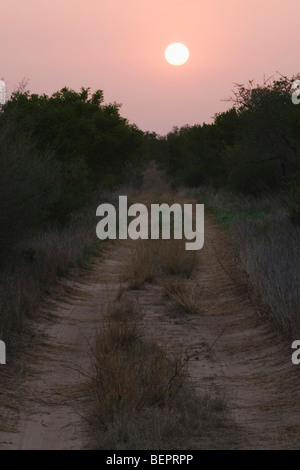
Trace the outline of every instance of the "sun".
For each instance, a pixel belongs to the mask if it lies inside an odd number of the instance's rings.
[[[165,53],[165,57],[168,63],[175,66],[184,65],[182,64],[186,63],[189,57],[189,51],[187,47],[183,44],[179,43],[174,43],[170,45],[166,49]]]

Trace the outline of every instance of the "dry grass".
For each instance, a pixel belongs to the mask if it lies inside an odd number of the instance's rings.
[[[0,338],[8,343],[13,330],[15,333],[21,329],[25,318],[32,316],[35,312],[43,294],[47,293],[48,289],[57,280],[58,276],[65,275],[71,267],[88,267],[88,256],[99,254],[100,250],[100,243],[95,234],[94,213],[92,218],[91,211],[84,214],[78,214],[77,219],[68,227],[63,232],[53,228],[37,234],[33,237],[15,247],[15,258],[10,260],[0,274]]]
[[[191,313],[200,313],[200,305],[201,291],[200,286],[196,283],[190,280],[188,281],[181,278],[176,277],[174,278],[169,278],[162,281],[161,286],[166,295],[173,299],[184,308],[185,311]]]
[[[250,281],[266,312],[272,319],[277,328],[293,339],[300,331],[300,317],[299,313],[300,303],[300,291],[299,287],[300,273],[299,255],[300,239],[300,230],[292,225],[287,216],[283,215],[273,215],[258,221],[247,221],[243,220],[235,221],[231,227],[231,236],[238,249],[239,256],[243,265],[249,276]]]
[[[97,444],[97,449],[109,450],[166,450],[229,449],[238,447],[243,436],[238,433],[234,425],[229,421],[223,400],[219,398],[214,398],[210,395],[197,396],[193,388],[185,386],[172,401],[163,406],[155,405],[151,407],[145,407],[138,411],[124,411],[117,414],[114,419],[106,424],[105,428],[100,426],[95,433]]]
[[[290,338],[296,338],[300,332],[300,265],[299,261],[300,229],[291,223],[289,209],[291,203],[289,194],[257,198],[253,196],[244,196],[231,193],[224,190],[216,191],[209,188],[199,188],[190,192],[194,195],[198,194],[202,202],[205,201],[221,224],[227,228],[231,236],[238,259],[249,276],[249,284],[265,312],[272,320],[277,329]]]
[[[190,278],[196,266],[197,252],[195,251],[187,251],[185,248],[185,240],[170,240],[160,240],[159,252],[160,264],[162,269],[165,274],[173,276],[181,276],[186,278]]]
[[[139,308],[138,304],[132,299],[128,298],[124,292],[123,292],[121,296],[118,292],[115,301],[108,301],[105,306],[103,311],[104,317],[106,321],[116,320],[121,321],[134,320],[136,321],[142,318],[142,315]]]
[[[124,263],[122,277],[122,281],[126,282],[129,288],[140,288],[146,282],[153,282],[158,280],[167,276],[181,276],[185,278],[190,278],[195,270],[197,262],[197,253],[194,251],[187,251],[185,248],[185,240],[172,240],[141,240],[133,242],[129,248]]]
[[[173,214],[171,213],[170,221],[171,225],[170,229],[170,239],[162,239],[162,227],[160,226],[160,240],[137,240],[128,242],[127,256],[125,256],[123,270],[121,277],[121,281],[126,283],[129,288],[136,289],[140,288],[145,282],[154,282],[161,278],[168,276],[181,276],[187,278],[191,277],[197,265],[197,251],[186,250],[185,245],[187,240],[183,239],[179,240],[173,238],[173,229],[172,225],[173,219]],[[148,214],[149,234],[151,231],[151,204],[167,204],[170,206],[178,202],[161,173],[153,162],[149,166],[144,176],[144,189],[138,200],[148,208]],[[183,198],[182,207],[185,201]]]
[[[154,344],[147,343],[141,340],[139,327],[136,322],[125,321],[108,324],[103,332],[98,335],[95,351],[96,363],[96,371],[93,388],[96,397],[97,407],[96,414],[100,422],[105,425],[121,412],[137,412],[145,407],[150,407],[158,403],[162,404],[169,400],[182,384],[184,373],[180,370],[182,365],[179,359],[170,360],[163,351]]]
[[[94,425],[95,447],[102,449],[177,449],[215,447],[224,448],[231,446],[226,435],[225,439],[222,430],[226,426],[228,431],[233,426],[228,420],[225,402],[214,394],[197,395],[190,382],[187,371],[187,360],[180,354],[170,357],[158,344],[144,340],[139,324],[135,317],[138,310],[135,303],[130,304],[125,294],[114,302],[109,303],[106,308],[106,318],[109,319],[98,333],[94,353],[94,375],[90,381],[90,388],[94,403],[92,412]],[[214,443],[211,442],[211,432],[215,435]]]
[[[152,282],[158,274],[158,268],[155,242],[151,240],[138,240],[129,244],[124,261],[123,268],[121,275],[121,280],[126,283],[129,288],[134,289],[138,289],[146,282]]]
[[[159,348],[156,344],[147,342],[142,339],[141,328],[139,323],[140,313],[136,303],[123,294],[121,298],[107,304],[105,310],[106,322],[102,330],[98,332],[94,351],[95,363],[95,374],[92,387],[96,397],[97,405],[97,417],[103,424],[114,418],[114,414],[123,411],[136,411],[144,407],[159,403],[163,404],[182,383],[186,371],[184,365],[179,357],[169,359],[164,351]]]

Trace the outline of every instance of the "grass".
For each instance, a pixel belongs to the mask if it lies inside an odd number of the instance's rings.
[[[175,277],[173,278],[168,278],[162,282],[161,286],[166,295],[173,299],[184,308],[185,311],[189,313],[200,313],[199,301],[201,297],[201,290],[199,285],[190,281],[187,281],[179,277]]]
[[[185,240],[172,240],[143,240],[135,241],[128,249],[127,255],[124,261],[124,267],[122,277],[122,281],[127,283],[130,288],[135,289],[139,288],[146,282],[155,282],[160,279],[169,276],[180,276],[186,278],[191,277],[197,265],[197,255],[195,251],[189,251],[185,250]]]
[[[228,438],[224,436],[223,429],[230,431],[232,425],[228,419],[226,403],[223,399],[210,393],[198,394],[191,384],[187,370],[187,359],[180,353],[170,356],[158,344],[145,340],[137,314],[141,314],[136,303],[130,301],[128,294],[124,293],[106,305],[105,314],[106,321],[97,335],[94,353],[94,373],[89,384],[93,402],[92,419],[94,424],[95,448],[100,449],[121,449],[125,450],[144,449],[184,449],[228,446]],[[212,432],[215,437],[213,445],[211,441]]]
[[[113,301],[108,301],[105,306],[103,312],[105,320],[109,321],[114,320],[125,321],[129,319],[133,319],[138,320],[142,317],[140,310],[137,303],[132,299],[128,298],[125,291],[122,287],[117,293],[116,299]]]
[[[185,246],[186,240],[184,239],[179,240],[172,238],[169,240],[140,240],[129,245],[127,255],[124,261],[124,265],[122,279],[130,289],[138,289],[142,287],[145,282],[154,282],[159,284],[167,295],[175,300],[183,307],[186,312],[195,313],[199,313],[199,301],[200,289],[191,279],[197,267],[197,252],[186,250]],[[168,202],[172,205],[172,200]]]
[[[157,265],[156,244],[151,240],[139,240],[129,243],[127,252],[125,256],[123,267],[121,274],[121,280],[127,284],[130,289],[138,289],[146,282],[153,282],[157,274],[159,266]]]
[[[299,261],[300,229],[291,222],[289,209],[290,204],[288,195],[270,196],[258,198],[238,195],[221,190],[216,192],[208,188],[202,188],[192,191],[200,197],[201,202],[206,201],[206,210],[210,210],[222,227],[226,228],[231,237],[236,252],[244,270],[248,273],[250,283],[254,294],[260,302],[262,309],[271,319],[277,329],[290,338],[294,338],[300,334],[300,265]]]
[[[187,251],[185,248],[186,239],[178,240],[173,240],[161,240],[159,248],[159,256],[161,268],[164,274],[171,276],[181,276],[185,278],[190,278],[192,275],[196,267],[196,251]]]
[[[221,211],[209,205],[206,205],[206,209],[210,211],[215,217],[218,223],[225,228],[228,229],[235,220],[243,219],[252,220],[263,218],[265,216],[269,213],[268,209],[264,210],[256,210],[252,208],[239,211]]]
[[[225,229],[229,229],[232,223],[237,220],[254,220],[261,219],[265,217],[274,210],[274,202],[278,209],[278,200],[271,196],[259,198],[249,195],[250,196],[241,195],[222,190],[218,191],[208,187],[202,187],[190,190],[189,192],[191,196],[196,197],[205,205],[205,210],[211,212],[214,216],[217,222]]]
[[[265,308],[266,313],[270,316],[278,329],[291,338],[295,338],[300,332],[300,266],[299,262],[300,230],[291,223],[288,215],[273,215],[260,221],[250,223],[246,221],[235,221],[232,225],[230,231],[232,239],[237,248],[242,263],[249,276],[251,283]]]
[[[96,361],[96,372],[93,386],[97,404],[97,416],[100,422],[104,424],[114,419],[115,415],[121,412],[129,412],[134,413],[146,407],[165,403],[175,394],[182,384],[184,374],[181,370],[182,365],[179,359],[170,360],[166,355],[157,345],[143,341],[140,336],[141,332],[136,322],[128,321],[107,324],[104,332],[98,334],[95,351]]]
[[[15,245],[14,250],[7,259],[0,273],[0,336],[6,343],[10,342],[12,332],[16,333],[22,329],[25,319],[34,315],[43,295],[47,294],[52,286],[60,276],[66,275],[70,268],[77,267],[83,269],[89,269],[92,265],[92,260],[95,256],[99,257],[104,244],[98,240],[95,233],[95,226],[94,207],[82,213],[78,213],[70,225],[62,230],[51,228],[35,234],[28,239],[22,241]]]

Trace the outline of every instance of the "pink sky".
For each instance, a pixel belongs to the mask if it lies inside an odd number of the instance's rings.
[[[31,92],[51,94],[64,86],[79,90],[81,86],[104,90],[105,102],[116,101],[122,104],[121,114],[143,130],[155,131],[163,136],[176,125],[209,123],[214,114],[227,108],[228,104],[220,100],[229,97],[234,82],[245,83],[250,79],[262,82],[263,78],[279,72],[288,76],[296,75],[300,70],[300,0],[0,0],[1,17],[0,38],[0,77],[5,79],[9,92],[13,91],[24,77],[29,80],[28,88]],[[172,42],[183,42],[190,50],[190,59],[184,66],[176,67],[168,64],[164,57],[165,48]]]

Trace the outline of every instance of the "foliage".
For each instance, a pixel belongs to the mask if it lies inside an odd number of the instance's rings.
[[[175,128],[165,137],[166,149],[163,164],[166,170],[175,182],[193,187],[203,184],[211,185],[217,188],[222,187],[248,194],[259,194],[299,185],[300,167],[299,151],[300,145],[300,107],[292,103],[292,85],[295,78],[280,77],[279,79],[269,79],[261,85],[255,85],[250,80],[247,86],[236,84],[233,95],[229,100],[233,105],[228,111],[215,115],[214,122],[209,125],[184,126],[180,129]]]
[[[120,114],[120,105],[116,103],[104,104],[103,92],[99,90],[91,94],[89,88],[81,88],[80,92],[76,92],[66,87],[50,96],[33,94],[23,88],[14,93],[2,108],[0,115],[0,206],[3,222],[0,234],[0,240],[2,249],[9,243],[13,243],[35,228],[50,224],[61,226],[69,222],[72,214],[87,204],[95,191],[112,188],[128,180],[139,182],[140,157],[143,150],[143,133],[134,125],[130,125]],[[133,167],[136,172],[133,179],[130,173]]]

